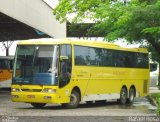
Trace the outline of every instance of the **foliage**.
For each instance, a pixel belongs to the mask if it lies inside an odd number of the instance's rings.
[[[157,113],[160,117],[160,97],[159,97],[156,99],[158,104],[157,111]]]
[[[160,37],[160,1],[158,0],[132,0],[128,3],[126,3],[126,0],[122,1],[123,0],[87,0],[89,1],[83,0],[59,0],[60,4],[56,8],[53,13],[54,13],[59,21],[63,22],[69,20],[74,23],[77,22],[83,22],[83,20],[88,19],[92,20],[96,23],[95,27],[91,28],[92,30],[90,31],[95,32],[101,30],[105,35],[107,41],[112,41],[119,38],[124,38],[128,41],[132,43],[133,42],[141,42],[142,40],[146,40],[154,47],[156,51],[160,54],[160,51],[157,51],[157,46],[158,41],[157,41]],[[71,16],[69,19],[69,15],[73,15],[72,19]]]
[[[152,92],[151,97],[156,100],[158,106],[157,107],[157,114],[160,115],[160,93],[153,93]]]
[[[95,22],[96,23],[94,27],[90,28],[92,30],[88,30],[88,32],[96,33],[103,33],[104,37],[105,37],[106,41],[112,41],[116,39],[123,38],[125,38],[128,42],[132,43],[134,42],[139,43],[143,43],[145,39],[150,51],[153,51],[153,57],[158,57],[153,59],[159,62],[160,62],[160,7],[160,0],[59,0],[59,6],[56,7],[53,13],[57,16],[56,17],[60,22],[69,21],[73,23],[82,22],[87,19],[89,19]],[[70,17],[68,16],[72,16],[72,18]]]
[[[158,97],[160,97],[160,93],[152,93],[151,96],[155,99]]]

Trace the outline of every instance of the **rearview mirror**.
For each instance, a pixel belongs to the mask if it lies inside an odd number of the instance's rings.
[[[60,56],[60,61],[67,60],[69,59],[68,56]]]

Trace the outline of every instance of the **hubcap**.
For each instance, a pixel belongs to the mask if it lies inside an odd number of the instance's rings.
[[[74,105],[74,103],[75,105],[77,101],[77,97],[73,94],[71,94],[71,99],[70,97],[71,101],[70,99],[70,104]]]
[[[125,89],[122,89],[121,96],[121,100],[122,104],[125,104],[127,99],[125,98],[127,98],[127,94]]]
[[[133,93],[130,97],[130,101],[133,101],[134,97]]]
[[[131,89],[130,97],[130,101],[133,101],[134,97],[134,90]]]
[[[126,93],[123,91],[121,96],[123,100],[126,99]]]

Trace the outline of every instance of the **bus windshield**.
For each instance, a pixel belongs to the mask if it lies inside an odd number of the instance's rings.
[[[57,70],[58,50],[58,46],[49,46],[51,45],[41,46],[22,45],[18,45],[20,46],[17,46],[17,52],[15,58],[13,75],[13,79],[12,84],[19,84],[24,85],[22,84],[33,85],[58,85],[57,76]]]

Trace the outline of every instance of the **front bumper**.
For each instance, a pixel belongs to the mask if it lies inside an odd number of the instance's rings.
[[[54,103],[59,104],[59,102],[58,98],[56,94],[46,93],[38,92],[34,93],[36,92],[11,92],[11,96],[12,96],[11,100],[14,102],[19,102],[34,103]]]

